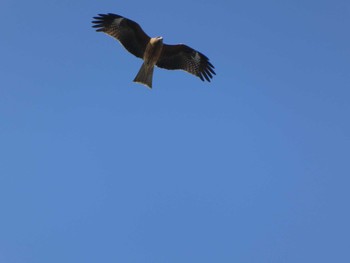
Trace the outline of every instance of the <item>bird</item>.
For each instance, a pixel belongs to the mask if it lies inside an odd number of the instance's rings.
[[[143,59],[143,63],[139,71],[133,81],[145,85],[151,89],[152,87],[153,74],[155,66],[169,70],[183,70],[194,75],[204,81],[210,81],[216,74],[214,70],[215,68],[209,61],[208,57],[196,50],[184,44],[171,45],[163,43],[163,37],[149,37],[144,31],[139,24],[132,20],[116,14],[110,13],[105,14],[99,14],[93,18],[93,27],[96,31],[105,33],[119,41],[126,50],[137,57]]]

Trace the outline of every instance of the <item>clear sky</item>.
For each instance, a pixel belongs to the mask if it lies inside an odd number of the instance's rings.
[[[263,263],[350,262],[350,192],[350,104],[350,0],[239,1],[209,0],[147,1],[38,0],[26,1],[1,0],[0,79],[0,263],[74,263],[78,262],[169,263],[214,263],[250,262]],[[132,82],[141,65],[141,60],[126,52],[117,41],[90,28],[92,17],[99,13],[116,13],[137,21],[150,36],[163,36],[165,43],[185,43],[207,55],[216,68],[217,75],[211,83],[206,83],[181,71],[154,70],[153,90]]]

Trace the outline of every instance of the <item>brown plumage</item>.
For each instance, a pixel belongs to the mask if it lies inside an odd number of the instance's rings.
[[[150,38],[136,22],[118,15],[109,13],[110,14],[101,14],[94,18],[93,25],[97,32],[103,32],[115,38],[131,53],[137,57],[142,58],[144,61],[134,81],[144,84],[150,88],[152,88],[152,82],[154,67],[155,65],[161,68],[172,70],[180,69],[188,72],[198,77],[203,81],[206,80],[210,82],[210,80],[215,74],[214,67],[206,56],[199,52],[183,44],[171,45],[163,44],[163,38],[161,37]]]

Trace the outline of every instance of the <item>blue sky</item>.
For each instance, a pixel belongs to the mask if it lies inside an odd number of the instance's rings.
[[[2,0],[0,66],[0,262],[9,263],[132,262],[202,262],[291,262],[350,262],[349,160],[350,150],[349,98],[350,94],[350,1],[234,1],[180,0],[175,2],[155,0],[143,1],[18,1]],[[165,44],[185,43],[207,55],[216,68],[217,75],[210,84],[181,71],[154,70],[153,91],[132,82],[142,62],[128,53],[113,39],[92,29],[91,20],[97,13],[116,13],[137,21],[150,36],[163,36]]]

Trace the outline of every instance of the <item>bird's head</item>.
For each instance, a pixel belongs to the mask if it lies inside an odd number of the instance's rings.
[[[152,45],[159,44],[163,43],[163,37],[155,37],[150,40],[150,41]]]

